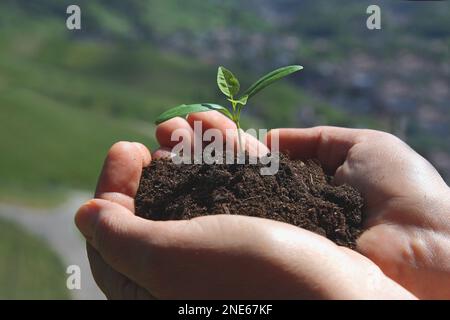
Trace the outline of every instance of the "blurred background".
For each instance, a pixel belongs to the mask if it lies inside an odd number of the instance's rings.
[[[381,129],[398,135],[434,164],[450,183],[450,5],[449,1],[303,0],[70,0],[0,0],[0,299],[101,298],[90,276],[81,239],[72,226],[73,215],[77,207],[93,190],[104,157],[109,147],[117,140],[141,141],[152,149],[155,145],[153,119],[169,107],[183,103],[206,102],[224,103],[215,84],[217,65],[223,65],[234,71],[245,87],[267,71],[289,64],[302,64],[305,70],[259,94],[244,113],[244,127],[265,128],[328,125]],[[66,7],[71,4],[80,5],[82,14],[82,31],[69,31],[66,27]],[[69,291],[66,287],[66,269],[69,264],[81,265],[82,273],[82,290]],[[372,3],[381,7],[381,30],[368,30],[366,9]]]

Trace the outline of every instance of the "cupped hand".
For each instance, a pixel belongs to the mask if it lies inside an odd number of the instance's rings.
[[[99,286],[109,298],[348,298],[414,298],[412,294],[384,274],[376,264],[357,252],[337,246],[325,238],[293,226],[273,221],[251,217],[219,215],[197,218],[187,221],[153,221],[145,220],[134,215],[134,197],[137,189],[142,168],[151,162],[150,152],[141,144],[121,142],[113,146],[108,155],[97,187],[96,198],[83,206],[76,215],[76,224],[87,239],[87,248],[93,274]],[[279,131],[281,147],[297,157],[318,157],[331,172],[338,167],[336,182],[347,182],[357,186],[354,168],[360,165],[350,148],[359,144],[356,138],[362,132],[354,131],[338,139],[328,138],[325,131],[334,129],[308,129],[311,131]],[[204,128],[213,127],[224,129],[234,125],[225,118],[214,112],[190,115],[188,121],[178,118],[167,121],[158,127],[157,136],[162,148],[153,155],[162,157],[172,145],[170,134],[174,129],[184,127],[189,131],[194,120],[203,120]],[[383,223],[378,216],[390,217],[387,213],[379,214],[369,209],[369,220],[373,227],[364,233],[360,242],[360,250],[384,268],[383,260],[377,260],[375,255],[371,256],[370,243],[376,243],[375,228]],[[372,192],[363,188],[368,185],[361,184],[363,193]],[[375,196],[373,209],[378,204]],[[430,175],[437,175],[430,169]]]
[[[448,187],[432,165],[403,142],[394,136],[380,131],[337,128],[333,127],[317,127],[309,129],[279,129],[271,132],[279,135],[281,151],[288,151],[291,156],[299,158],[317,158],[329,173],[334,175],[336,184],[347,183],[360,191],[365,199],[364,220],[366,230],[358,240],[357,250],[377,264],[384,273],[420,298],[450,298],[450,192]]]

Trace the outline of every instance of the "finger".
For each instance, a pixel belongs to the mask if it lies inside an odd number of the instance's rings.
[[[132,142],[132,144],[136,146],[138,149],[141,155],[142,159],[142,167],[145,167],[149,165],[151,161],[151,153],[149,149],[144,145],[142,143],[136,142]]]
[[[254,243],[254,237],[248,232],[242,232],[243,224],[239,217],[235,217],[233,228],[226,228],[231,234],[222,241],[217,241],[217,234],[221,228],[218,223],[213,223],[211,228],[205,228],[194,221],[174,221],[154,222],[137,217],[120,205],[100,199],[94,199],[82,206],[76,215],[75,223],[90,244],[99,254],[101,259],[92,259],[93,263],[101,264],[99,268],[94,266],[95,270],[102,269],[102,260],[118,272],[144,287],[153,295],[157,297],[165,297],[160,293],[170,289],[172,281],[177,281],[178,276],[173,278],[172,270],[188,267],[184,265],[179,268],[172,268],[178,258],[190,265],[194,252],[208,251],[225,252],[235,246],[245,250],[245,245],[240,246],[239,243],[250,245]],[[104,283],[99,280],[99,284],[105,287]]]
[[[290,157],[303,160],[315,158],[320,161],[327,173],[333,174],[339,166],[343,164],[346,158],[349,149],[357,143],[362,134],[364,134],[364,130],[352,129],[333,127],[315,127],[304,129],[275,129],[270,131],[265,139],[267,144],[271,149],[273,144],[272,137],[278,135],[279,139],[279,148],[281,152],[289,154]]]
[[[144,220],[123,211],[128,211],[116,204],[101,200],[93,200],[82,208],[77,214],[77,224],[82,232],[105,261],[122,274],[144,287],[154,296],[162,298],[167,297],[174,297],[170,290],[176,287],[176,297],[211,297],[211,288],[220,289],[216,297],[286,297],[290,296],[307,297],[314,297],[314,292],[322,292],[321,296],[335,298],[376,297],[379,292],[378,288],[388,287],[384,282],[387,278],[377,270],[367,272],[368,266],[353,263],[330,241],[314,233],[279,222],[256,218],[239,216],[226,216],[203,217],[188,221],[158,222]],[[227,276],[223,277],[216,270],[227,264]],[[395,288],[400,290],[395,295],[405,294],[391,282],[390,291]],[[292,269],[292,259],[295,259],[298,269]],[[202,283],[196,275],[200,267]],[[269,292],[264,292],[269,285],[273,289]],[[244,280],[239,276],[243,274],[249,275]],[[222,234],[219,242],[216,238],[219,232]],[[302,252],[293,257],[292,252]],[[342,287],[348,288],[341,294]],[[283,284],[274,287],[273,283]]]
[[[179,117],[175,117],[162,123],[157,126],[155,135],[161,147],[171,148],[178,144],[181,138],[173,137],[173,133],[177,130],[184,139],[188,139],[189,144],[192,144],[193,138],[193,131],[191,127],[188,122],[184,119]]]
[[[192,282],[198,280],[190,277],[186,278],[182,276],[185,267],[189,275],[197,264],[207,263],[211,260],[216,262],[204,280],[206,284],[216,281],[212,286],[221,286],[221,276],[217,277],[217,264],[223,263],[224,253],[233,248],[245,251],[245,246],[240,243],[255,244],[254,237],[248,232],[243,232],[239,217],[234,217],[235,223],[228,230],[228,235],[221,241],[217,241],[217,234],[221,227],[218,223],[213,223],[210,228],[203,226],[193,221],[155,222],[141,219],[133,215],[121,206],[104,200],[94,199],[82,207],[76,215],[76,223],[79,229],[99,255],[101,259],[91,259],[93,264],[98,263],[92,267],[97,272],[104,270],[102,259],[115,270],[144,287],[154,296],[162,298],[170,296],[169,292],[179,281],[184,295],[188,296],[192,290],[196,290]],[[239,273],[240,265],[244,264],[238,260],[231,272]],[[205,296],[205,289],[201,289],[198,293],[193,292],[192,296]],[[99,276],[98,284],[105,288],[105,280]],[[235,283],[231,283],[228,287],[234,291]],[[211,259],[207,255],[212,252]]]
[[[171,159],[173,155],[170,148],[164,147],[163,147],[156,149],[152,154],[152,159]]]
[[[97,284],[107,298],[115,300],[119,299],[124,300],[153,300],[154,298],[146,290],[139,286],[128,278],[118,272],[108,265],[94,248],[88,243],[87,243],[86,247],[91,268],[92,273]]]
[[[212,129],[214,128],[219,130],[225,135],[227,130],[236,130],[236,124],[230,119],[224,115],[216,111],[209,111],[205,112],[192,113],[187,117],[187,121],[193,129],[194,127],[194,121],[201,121],[202,123],[203,130]]]
[[[100,198],[112,201],[120,204],[132,211],[134,210],[134,197],[138,189],[142,168],[150,164],[151,158],[150,152],[146,147],[139,143],[123,142],[118,142],[111,147],[104,163],[102,171],[100,175],[95,194],[95,198]]]
[[[136,216],[129,210],[119,204],[101,199],[93,199],[88,202],[79,209],[75,217],[75,224],[91,246],[97,251],[101,258],[92,260],[96,264],[95,271],[105,263],[118,272],[141,284],[147,282],[149,275],[149,271],[145,262],[148,258],[145,242],[152,237],[152,228],[153,222]]]
[[[236,148],[239,137],[238,136],[236,124],[230,119],[217,111],[208,111],[206,112],[193,113],[188,116],[187,121],[195,131],[195,122],[198,121],[202,123],[202,133],[207,130],[211,129],[215,129],[219,130],[224,138],[224,144],[227,138],[231,140]],[[255,137],[245,132],[242,136],[242,141],[245,147],[244,149],[248,151],[250,155],[259,156],[267,155],[268,148]]]

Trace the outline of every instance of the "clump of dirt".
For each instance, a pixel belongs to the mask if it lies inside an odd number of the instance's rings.
[[[178,165],[169,160],[153,160],[148,168],[144,168],[135,202],[137,215],[152,220],[174,220],[189,219],[200,216],[218,214],[238,214],[266,218],[284,222],[315,232],[328,238],[339,245],[355,248],[356,240],[362,229],[362,212],[363,200],[358,191],[347,185],[335,186],[331,184],[332,177],[327,175],[316,161],[291,160],[282,154],[278,173],[271,176],[263,176],[259,173],[262,165],[222,164],[207,165],[203,164]]]

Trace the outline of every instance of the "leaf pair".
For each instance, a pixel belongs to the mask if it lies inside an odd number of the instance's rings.
[[[291,65],[293,66],[288,66],[277,69],[267,74],[256,81],[253,85],[249,87],[239,99],[235,100],[233,99],[238,93],[240,89],[240,84],[238,80],[231,71],[221,66],[218,68],[217,81],[218,86],[221,91],[230,99],[227,100],[245,105],[248,99],[260,91],[274,82],[293,73],[303,69],[303,67],[298,65]]]
[[[246,90],[240,98],[235,98],[240,90],[240,84],[238,79],[234,76],[232,72],[223,67],[218,67],[217,80],[217,84],[220,90],[232,104],[232,109],[229,110],[217,104],[206,103],[188,104],[190,105],[183,104],[173,108],[163,113],[156,119],[155,123],[159,124],[177,116],[184,117],[191,113],[198,112],[202,112],[214,110],[221,112],[235,122],[239,129],[240,114],[240,110],[247,103],[248,99],[269,85],[278,80],[304,68],[298,65],[292,65],[275,70],[269,73],[258,80]],[[241,105],[237,111],[236,109],[236,105]]]

